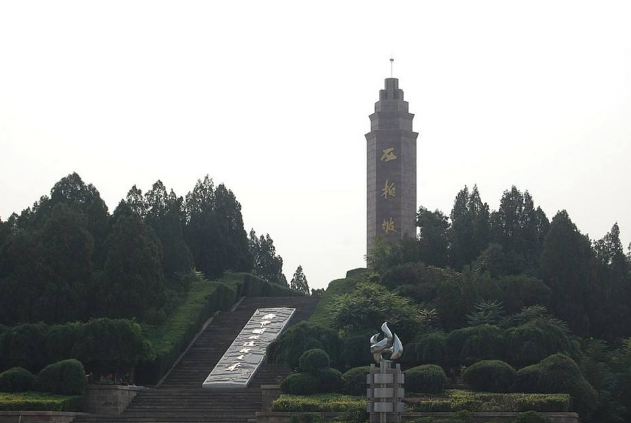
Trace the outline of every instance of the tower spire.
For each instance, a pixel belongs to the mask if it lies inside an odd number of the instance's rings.
[[[393,78],[393,66],[394,58],[392,54],[390,59],[391,74],[391,78]]]

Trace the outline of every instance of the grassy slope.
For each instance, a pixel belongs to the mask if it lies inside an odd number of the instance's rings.
[[[156,325],[144,325],[143,331],[151,342],[156,352],[167,350],[173,347],[173,340],[179,339],[181,333],[186,332],[190,326],[195,324],[200,313],[207,301],[207,297],[214,292],[222,281],[209,281],[200,276],[193,281],[190,289],[170,316],[162,324]]]
[[[333,322],[333,316],[332,309],[338,296],[351,292],[358,282],[362,281],[367,271],[354,270],[349,272],[351,275],[345,278],[335,280],[330,282],[317,307],[314,313],[309,320],[327,327],[331,327]]]

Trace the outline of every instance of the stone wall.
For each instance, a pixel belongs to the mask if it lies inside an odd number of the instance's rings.
[[[267,412],[271,411],[271,406],[273,401],[274,401],[280,397],[281,393],[280,385],[261,385],[262,399],[262,411]]]
[[[55,423],[71,423],[78,415],[85,415],[85,413],[69,412],[37,411],[0,411],[0,423],[15,423],[19,422],[24,423],[42,423],[46,422]]]
[[[112,385],[89,385],[84,407],[84,411],[92,414],[119,415],[124,411],[139,391],[145,389],[144,387]]]

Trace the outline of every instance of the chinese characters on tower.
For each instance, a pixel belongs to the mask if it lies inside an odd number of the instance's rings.
[[[388,179],[386,179],[384,187],[381,190],[381,195],[386,201],[390,197],[396,197],[396,188],[394,183],[390,183]],[[389,162],[398,159],[394,152],[394,147],[389,147],[382,151],[383,153],[379,161],[385,162]],[[385,234],[392,232],[396,232],[395,223],[394,219],[390,216],[389,220],[384,219],[382,224],[382,228]]]

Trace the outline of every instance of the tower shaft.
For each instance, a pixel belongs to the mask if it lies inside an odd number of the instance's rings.
[[[415,219],[416,215],[416,172],[417,152],[416,141],[419,133],[413,132],[412,123],[414,115],[408,112],[408,102],[404,101],[403,91],[398,88],[398,78],[386,78],[385,89],[380,90],[379,101],[375,103],[375,112],[370,115],[371,131],[366,135],[367,145],[367,248],[370,255],[375,236],[381,236],[389,242],[394,243],[406,236],[414,237],[416,233]]]

